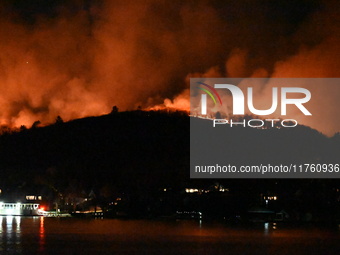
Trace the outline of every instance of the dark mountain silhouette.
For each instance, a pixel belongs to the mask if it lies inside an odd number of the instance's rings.
[[[65,123],[58,121],[54,125],[24,129],[20,132],[6,133],[0,136],[0,163],[2,187],[14,185],[25,182],[34,183],[36,179],[48,175],[48,169],[53,169],[53,177],[58,183],[59,189],[65,189],[70,181],[76,180],[86,188],[108,184],[116,187],[143,186],[147,189],[151,183],[161,186],[173,184],[181,176],[186,176],[189,162],[189,138],[188,134],[189,126],[188,116],[181,112],[175,112],[170,114],[166,112],[151,112],[136,111],[111,114],[99,117],[92,117],[75,120]]]
[[[217,181],[229,188],[237,198],[240,207],[247,205],[261,193],[276,192],[280,194],[288,201],[293,202],[298,191],[302,194],[300,201],[322,201],[326,197],[335,201],[340,182],[336,179],[330,180],[230,180],[226,179],[216,180],[193,180],[189,178],[190,133],[190,118],[185,112],[147,111],[118,112],[116,109],[112,114],[96,117],[92,117],[65,122],[59,116],[55,124],[44,127],[36,125],[29,129],[23,128],[15,132],[6,131],[0,137],[0,187],[3,197],[37,192],[52,201],[59,197],[68,198],[91,195],[99,201],[108,201],[118,194],[128,194],[130,198],[146,205],[156,198],[155,194],[165,188],[181,193],[187,187],[208,187]],[[241,158],[256,159],[265,155],[277,162],[283,158],[301,160],[313,160],[338,161],[340,153],[340,143],[338,134],[330,138],[308,127],[300,126],[290,129],[274,129],[264,130],[249,128],[223,128],[223,139],[227,139],[226,149],[231,160],[236,161]],[[191,120],[210,124],[209,121],[195,118]],[[175,204],[176,199],[172,197],[171,203]]]
[[[219,158],[226,158],[230,164],[250,164],[273,163],[277,164],[290,163],[339,163],[340,149],[340,145],[338,135],[335,135],[331,138],[327,137],[318,131],[303,125],[299,125],[293,128],[285,128],[277,125],[273,127],[266,127],[265,129],[248,127],[244,127],[241,125],[236,125],[232,127],[228,125],[217,125],[213,128],[212,120],[196,118],[191,118],[191,125],[196,127],[191,131],[199,132],[195,135],[196,140],[192,142],[192,149],[198,156],[199,152],[202,156],[207,155],[217,163]],[[206,147],[213,148],[214,155],[209,154]]]

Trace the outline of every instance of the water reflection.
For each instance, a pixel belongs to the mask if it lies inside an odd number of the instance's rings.
[[[0,216],[0,255],[15,254],[148,254],[184,254],[188,255],[195,254],[256,254],[273,254],[277,255],[300,254],[306,254],[311,255],[324,254],[326,250],[328,254],[338,254],[340,246],[340,234],[339,225],[334,225],[334,229],[322,229],[308,226],[296,227],[279,222],[259,223],[245,226],[229,225],[213,222],[180,220],[176,221],[158,220],[117,220],[103,219],[99,220],[67,218],[22,217],[5,216]]]
[[[16,233],[19,234],[20,234],[21,229],[20,226],[21,221],[21,217],[17,216],[15,217],[16,223]]]
[[[22,252],[21,241],[21,218],[18,216],[0,216],[0,249],[1,253],[20,253]]]
[[[263,226],[264,232],[263,231],[264,235],[269,235],[273,233],[273,231],[277,230],[278,232],[278,223],[274,222],[270,223],[269,222],[265,222]]]
[[[269,232],[269,223],[267,222],[265,223],[264,224],[264,233],[266,236]]]
[[[44,221],[44,217],[40,217],[40,221],[39,234],[39,251],[44,251],[45,247],[45,234]]]

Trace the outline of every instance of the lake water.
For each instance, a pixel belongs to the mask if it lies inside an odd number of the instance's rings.
[[[30,217],[0,216],[0,254],[158,254],[247,254],[309,254],[340,254],[340,230],[338,225],[334,225],[329,228],[319,228],[308,226],[298,228],[272,223],[262,223],[249,227],[233,227],[218,223],[207,223],[200,221],[174,221],[128,220],[104,219],[47,218],[41,217]]]

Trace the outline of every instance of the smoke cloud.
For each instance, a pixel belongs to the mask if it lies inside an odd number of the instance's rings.
[[[127,1],[92,1],[80,0],[55,2],[50,6],[35,3],[28,0],[25,6],[13,3],[21,1],[4,1],[0,6],[0,124],[11,126],[29,125],[38,120],[44,123],[52,123],[58,115],[65,120],[108,113],[115,104],[121,110],[132,110],[140,106],[145,109],[158,109],[164,107],[189,111],[189,100],[188,81],[190,77],[338,77],[339,55],[339,19],[336,11],[337,1],[297,1],[290,3],[274,3],[263,1],[191,1],[165,1],[149,0]]]

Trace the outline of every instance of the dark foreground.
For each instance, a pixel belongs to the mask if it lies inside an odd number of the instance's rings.
[[[340,230],[338,225],[334,225],[327,228],[323,228],[310,226],[294,227],[272,223],[261,223],[246,227],[232,227],[221,224],[217,224],[194,221],[157,221],[129,220],[85,219],[63,218],[24,217],[0,216],[0,254],[158,254],[267,254],[338,254],[340,247]]]

